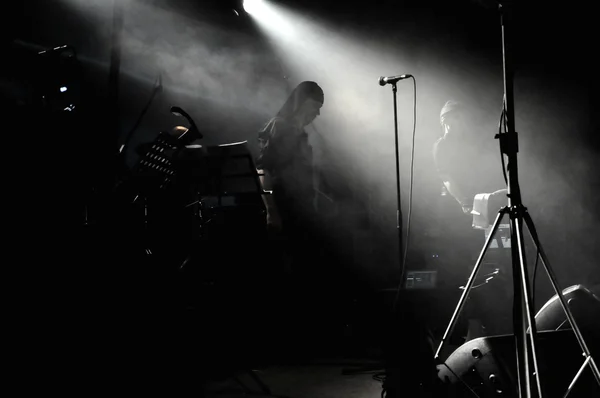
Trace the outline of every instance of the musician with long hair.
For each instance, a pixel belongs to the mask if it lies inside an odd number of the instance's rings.
[[[260,153],[257,160],[257,168],[263,172],[263,184],[273,190],[273,195],[264,195],[267,212],[267,224],[276,229],[284,229],[286,233],[292,233],[292,227],[299,227],[303,220],[313,214],[312,205],[315,193],[313,182],[313,165],[312,150],[304,127],[311,123],[319,114],[324,102],[324,93],[317,83],[310,81],[304,81],[294,89],[275,117],[271,118],[259,133],[258,138]]]
[[[286,287],[282,289],[280,300],[285,296],[291,299],[292,304],[288,311],[293,314],[288,320],[287,329],[293,329],[302,335],[304,340],[317,329],[309,325],[319,318],[318,313],[324,305],[322,301],[326,287],[326,272],[320,265],[319,254],[322,243],[318,236],[316,227],[317,213],[314,203],[316,194],[313,159],[313,153],[305,127],[319,115],[324,102],[324,92],[318,84],[312,81],[304,81],[295,87],[276,115],[270,119],[258,133],[258,142],[259,152],[256,163],[264,190],[272,191],[272,195],[263,195],[267,214],[267,225],[271,233],[263,249],[267,257],[279,264],[284,277]],[[303,351],[299,345],[296,349]]]

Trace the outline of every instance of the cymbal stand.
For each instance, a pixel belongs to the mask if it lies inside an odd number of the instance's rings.
[[[195,189],[194,201],[184,206],[187,208],[193,208],[192,213],[191,240],[192,244],[188,251],[187,256],[179,266],[179,271],[183,270],[192,259],[195,254],[194,250],[196,242],[203,237],[205,227],[205,223],[209,222],[210,219],[206,220],[203,214],[204,208],[204,203],[201,194]]]
[[[192,239],[199,239],[202,235],[204,223],[204,215],[203,217],[204,204],[198,192],[196,199],[191,203],[185,206],[193,208],[192,215],[193,222],[192,223]]]
[[[148,198],[147,194],[143,194],[137,193],[139,194],[133,199],[132,204],[136,203],[142,194],[143,203],[143,239],[145,247],[144,251],[146,255],[151,255],[153,254],[149,244],[149,239],[148,238],[150,234],[149,231]]]
[[[148,218],[148,201],[147,196],[144,196],[144,231],[145,241],[146,245],[145,252],[148,255],[152,255],[152,251],[151,250],[150,245],[148,245],[149,226],[148,223],[149,223]]]
[[[532,220],[523,204],[518,179],[517,153],[518,149],[518,138],[515,128],[513,93],[513,73],[510,46],[510,3],[506,0],[505,4],[499,3],[502,29],[504,94],[504,115],[506,123],[506,131],[495,136],[499,140],[502,157],[506,156],[507,164],[506,168],[508,205],[498,212],[490,233],[479,256],[434,357],[439,360],[440,353],[451,333],[464,304],[492,238],[495,234],[502,218],[508,213],[510,219],[511,249],[513,272],[513,332],[515,337],[518,392],[520,398],[542,397],[542,383],[536,354],[537,346],[537,333],[531,300],[531,293],[524,250],[523,233],[523,223],[526,224],[534,244],[538,251],[544,267],[583,353],[584,362],[563,396],[566,397],[572,389],[585,367],[589,366],[598,384],[600,385],[600,373],[558,284],[537,234]],[[532,374],[535,375],[535,387],[531,379]]]

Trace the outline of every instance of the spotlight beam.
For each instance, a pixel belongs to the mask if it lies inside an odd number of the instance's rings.
[[[265,7],[264,2],[261,0],[244,0],[243,3],[243,7],[246,12],[247,13],[251,15],[258,15]]]

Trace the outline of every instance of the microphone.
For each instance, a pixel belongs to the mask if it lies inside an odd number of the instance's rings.
[[[185,118],[188,122],[190,125],[190,130],[192,134],[192,139],[190,142],[194,140],[195,139],[199,139],[203,138],[203,136],[197,127],[190,115],[181,108],[177,106],[172,106],[170,109],[171,113],[177,116],[181,116]]]
[[[392,76],[386,77],[382,76],[379,78],[379,82],[380,86],[384,86],[387,84],[393,84],[401,80],[408,78],[413,77],[412,75],[408,74],[402,74],[404,75]]]

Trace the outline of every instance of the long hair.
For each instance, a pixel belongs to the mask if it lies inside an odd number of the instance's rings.
[[[286,101],[277,114],[277,117],[286,118],[290,118],[294,116],[302,104],[308,99],[312,99],[323,104],[324,100],[324,94],[322,89],[315,81],[304,81],[295,87]]]

